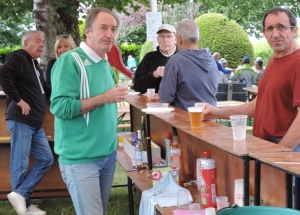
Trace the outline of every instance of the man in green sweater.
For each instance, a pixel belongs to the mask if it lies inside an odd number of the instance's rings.
[[[254,84],[256,84],[256,74],[251,65],[250,64],[250,57],[246,56],[242,60],[243,66],[239,68],[235,71],[236,72],[231,74],[230,79],[233,81],[237,80],[238,83],[245,83],[247,87],[251,87]]]
[[[93,8],[90,12],[86,19],[85,30],[85,34],[86,42],[82,42],[79,47],[68,52],[61,56],[56,62],[51,73],[52,86],[51,105],[50,110],[55,116],[54,132],[55,144],[54,150],[59,156],[59,164],[62,177],[66,184],[70,193],[77,215],[101,215],[105,213],[112,185],[116,162],[117,134],[116,136],[117,120],[117,102],[123,101],[129,92],[126,87],[116,87],[114,80],[114,73],[108,62],[106,53],[110,50],[114,42],[119,24],[118,17],[110,11],[104,8]]]

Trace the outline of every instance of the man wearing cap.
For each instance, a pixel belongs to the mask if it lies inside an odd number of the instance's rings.
[[[225,58],[221,58],[220,61],[221,64],[224,69],[226,69],[227,64],[227,60]]]
[[[176,31],[174,26],[168,24],[164,24],[157,30],[157,38],[158,46],[156,51],[150,52],[145,55],[143,59],[138,66],[135,72],[134,90],[138,92],[143,93],[147,92],[147,88],[155,88],[156,94],[159,90],[159,86],[161,81],[164,74],[164,69],[167,62],[171,56],[177,53],[176,38]]]
[[[231,74],[230,79],[233,81],[237,80],[240,83],[245,83],[247,87],[251,87],[252,85],[256,83],[256,76],[255,72],[250,65],[250,58],[249,56],[245,56],[242,62],[243,66],[237,69],[236,72]]]
[[[213,57],[216,63],[218,70],[222,72],[226,75],[229,75],[233,72],[235,72],[235,69],[225,69],[221,64],[218,59],[219,59],[220,55],[218,52],[214,52],[216,53],[213,53]],[[222,59],[224,59],[223,57]]]

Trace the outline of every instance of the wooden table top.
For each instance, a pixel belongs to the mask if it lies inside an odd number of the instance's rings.
[[[217,107],[223,107],[236,106],[240,105],[245,104],[245,102],[239,101],[229,100],[231,101],[217,101]]]
[[[287,172],[291,173],[300,177],[300,152],[281,152],[279,153],[252,153],[249,155],[257,160],[258,160],[270,165],[278,168],[286,172]],[[292,164],[287,163],[283,163],[285,162],[289,162]],[[281,163],[275,163],[277,162],[283,162]]]
[[[258,87],[244,87],[243,90],[256,94],[258,93]]]
[[[151,114],[151,117],[156,117],[177,128],[195,137],[232,154],[238,156],[246,156],[250,153],[269,152],[279,152],[286,151],[288,152],[292,150],[283,146],[266,141],[248,134],[246,136],[246,140],[242,141],[237,141],[233,140],[232,133],[232,128],[210,121],[202,121],[201,128],[195,129],[191,129],[190,124],[189,116],[188,112],[178,108],[174,107],[175,110],[169,113],[159,114]],[[146,97],[144,96],[127,97],[126,101],[138,109],[142,109],[146,107]]]

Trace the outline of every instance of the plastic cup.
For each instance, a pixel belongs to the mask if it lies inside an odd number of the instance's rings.
[[[154,97],[155,93],[155,89],[153,88],[148,88],[147,91],[147,96],[149,100],[152,100]]]
[[[194,107],[203,107],[201,108],[205,109],[205,103],[201,102],[196,102],[198,103],[195,103]]]
[[[118,86],[120,86],[128,88],[128,83],[126,82],[120,82],[119,81]]]
[[[234,116],[230,116],[231,124],[232,125],[233,137],[234,140],[245,140],[246,138],[246,129],[247,115],[232,115]]]
[[[204,108],[202,107],[188,107],[188,109],[190,121],[191,128],[199,128],[201,127],[201,123],[203,119],[203,112]]]
[[[200,204],[198,203],[193,203],[189,205],[189,211],[196,211],[200,210]]]
[[[188,190],[180,189],[177,192],[177,209],[185,210],[189,210],[189,206],[190,204],[189,199]]]
[[[217,210],[219,210],[223,208],[228,207],[228,197],[226,196],[218,196],[220,197],[216,197]]]
[[[214,207],[207,207],[209,208],[205,208],[205,215],[216,215],[216,211]]]

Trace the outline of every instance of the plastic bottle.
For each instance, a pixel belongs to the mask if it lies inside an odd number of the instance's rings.
[[[141,145],[142,147],[141,138],[141,131],[139,130],[137,130],[138,137],[137,138],[135,149],[135,154],[136,152],[135,159],[138,172],[142,171],[142,167],[143,165],[142,160],[142,156]]]
[[[173,139],[173,143],[172,142],[171,147],[172,149],[172,143],[173,145],[176,141],[177,144],[178,149],[179,147],[181,154],[180,153],[180,158],[179,175],[179,182],[182,183],[184,182],[185,177],[184,173],[183,158],[182,148],[179,141],[178,136],[178,135],[177,131],[175,127],[172,127]]]
[[[171,167],[170,151],[171,149],[172,134],[171,132],[167,132],[166,134],[165,143],[165,154],[166,166]]]
[[[211,153],[209,150],[205,150],[204,153],[204,157],[205,158],[201,159],[200,166],[200,170],[196,170],[201,172],[200,173],[200,187],[202,203],[202,206],[206,208],[209,207],[216,207],[216,198],[218,194],[217,187],[217,173],[216,169],[215,160],[211,158]]]

